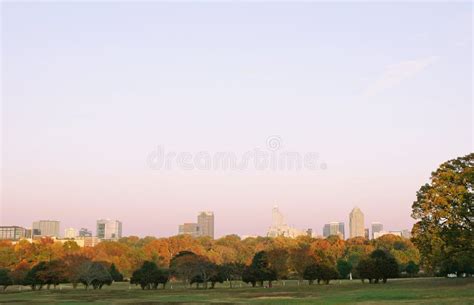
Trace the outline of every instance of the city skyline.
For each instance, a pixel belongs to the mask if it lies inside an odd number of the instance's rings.
[[[302,229],[310,227],[319,232],[328,221],[343,221],[348,225],[347,212],[357,204],[366,214],[366,225],[379,220],[387,229],[412,228],[411,206],[420,187],[428,182],[432,170],[447,160],[472,152],[472,6],[468,3],[423,5],[418,3],[203,3],[199,5],[180,3],[54,3],[7,2],[2,4],[2,165],[1,224],[24,225],[39,219],[60,219],[67,227],[95,229],[97,217],[123,220],[126,235],[172,236],[181,221],[195,218],[194,211],[207,210],[216,212],[215,237],[235,233],[242,235],[264,234],[268,228],[268,211],[275,201],[291,222],[290,226]],[[255,150],[272,153],[294,152],[302,156],[310,152],[317,153],[317,170],[257,170],[253,163],[243,170],[187,169],[182,167],[160,170],[151,167],[147,160],[158,148],[195,157],[201,152],[212,156],[228,151],[240,157]]]
[[[0,227],[19,228],[28,232],[36,236],[49,236],[59,238],[90,237],[97,237],[104,240],[116,240],[121,237],[130,236],[147,237],[145,236],[166,237],[183,234],[187,234],[196,237],[208,236],[213,239],[235,234],[243,238],[248,237],[273,237],[282,236],[294,238],[298,236],[310,234],[312,237],[321,238],[326,238],[332,235],[336,235],[345,240],[352,237],[363,236],[369,239],[374,239],[387,234],[393,234],[408,238],[411,234],[411,228],[406,228],[398,227],[385,231],[382,223],[378,222],[371,222],[370,226],[365,221],[365,216],[358,207],[354,207],[348,215],[348,229],[346,231],[345,222],[330,222],[325,224],[320,232],[309,225],[304,229],[300,229],[287,224],[285,215],[280,211],[278,206],[274,205],[272,209],[272,217],[271,224],[268,231],[248,235],[232,232],[218,236],[214,234],[214,211],[199,211],[196,223],[186,222],[178,225],[178,230],[177,234],[166,235],[154,235],[150,234],[140,235],[133,235],[122,234],[122,223],[120,220],[100,219],[96,221],[96,234],[87,228],[83,227],[79,229],[67,226],[61,228],[61,221],[55,220],[42,220],[33,222],[33,227],[17,225],[5,225],[1,224]],[[39,230],[35,233],[34,227],[40,223],[54,223],[55,234],[49,233],[45,235]],[[364,227],[363,233],[359,228],[359,233],[355,236],[351,236],[353,229],[351,229],[352,217],[353,213],[358,214],[355,216],[358,227]],[[111,229],[116,236],[111,236]],[[60,232],[64,229],[64,235]],[[345,232],[350,232],[347,236]],[[99,224],[102,226],[99,230]],[[108,235],[105,231],[109,231]]]

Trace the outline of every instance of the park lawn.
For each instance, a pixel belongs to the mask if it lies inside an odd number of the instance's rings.
[[[137,304],[141,305],[166,304],[186,305],[197,304],[270,304],[284,305],[301,304],[324,304],[331,305],[346,304],[381,305],[401,304],[408,305],[442,305],[446,304],[465,305],[474,305],[474,279],[418,278],[420,279],[402,279],[392,280],[385,284],[363,284],[359,281],[335,281],[329,285],[297,285],[297,281],[286,281],[285,286],[276,284],[273,288],[253,288],[245,286],[231,289],[222,285],[209,290],[183,288],[177,284],[169,285],[167,290],[158,290],[144,291],[127,283],[116,283],[101,290],[91,290],[87,291],[81,288],[75,290],[67,286],[60,290],[24,291],[19,292],[17,287],[10,287],[7,291],[0,294],[0,304],[86,304],[90,305],[99,304]]]

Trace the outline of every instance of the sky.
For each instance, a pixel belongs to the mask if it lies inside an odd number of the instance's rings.
[[[29,227],[38,219],[60,220],[62,229],[87,227],[95,232],[96,219],[107,218],[122,220],[124,235],[175,236],[179,223],[196,221],[198,211],[214,211],[216,234],[265,235],[271,223],[271,208],[277,204],[291,226],[321,233],[323,224],[333,221],[344,221],[348,232],[348,214],[356,205],[364,212],[366,225],[379,220],[388,231],[412,228],[411,206],[421,185],[428,182],[430,175],[442,162],[473,152],[472,61],[472,3],[362,3],[180,2],[123,2],[17,3],[1,2],[1,101],[2,111],[1,224]],[[259,166],[252,159],[238,168],[223,168],[211,163],[220,151],[242,160],[259,153],[279,159],[288,151],[302,157],[313,156],[313,165],[300,168]]]

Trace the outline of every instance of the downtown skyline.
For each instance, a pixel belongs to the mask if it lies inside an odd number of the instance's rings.
[[[0,227],[17,227],[25,230],[38,237],[43,236],[50,236],[61,239],[73,238],[83,236],[87,236],[96,237],[102,240],[117,240],[122,237],[133,236],[137,236],[141,238],[149,236],[161,238],[185,234],[195,237],[201,237],[206,236],[216,239],[229,235],[237,235],[244,239],[248,237],[269,237],[273,238],[279,236],[294,238],[304,235],[309,235],[315,238],[326,238],[332,235],[337,235],[344,240],[350,238],[359,236],[364,237],[364,233],[351,232],[351,221],[352,213],[357,210],[359,214],[361,211],[355,206],[348,215],[347,230],[345,221],[339,222],[330,222],[325,224],[321,231],[312,226],[298,226],[288,225],[286,215],[280,211],[278,206],[273,206],[271,216],[271,221],[265,232],[257,232],[253,234],[240,234],[236,232],[231,232],[218,236],[214,234],[215,228],[215,219],[213,211],[199,211],[196,223],[186,222],[179,224],[178,230],[175,234],[167,235],[156,235],[151,234],[139,235],[122,233],[122,221],[117,219],[100,219],[96,221],[96,225],[91,231],[89,227],[81,226],[80,229],[62,224],[60,220],[40,220],[34,221],[32,227],[19,224],[0,224]],[[398,227],[385,230],[383,224],[379,222],[366,223],[363,215],[359,225],[370,232],[368,239],[374,239],[374,233],[380,233],[376,238],[385,234],[393,234],[406,237],[412,227]],[[330,229],[330,225],[335,227]]]
[[[146,3],[69,3],[2,3],[2,154],[0,224],[5,225],[28,225],[39,219],[58,219],[67,227],[92,229],[100,217],[122,220],[125,235],[171,236],[176,234],[178,224],[194,217],[197,209],[215,212],[215,236],[265,234],[271,221],[269,210],[276,202],[289,220],[288,226],[319,231],[329,221],[345,222],[347,236],[348,213],[356,205],[364,212],[366,226],[373,222],[382,222],[385,229],[412,228],[411,206],[420,187],[429,181],[431,171],[447,160],[466,155],[472,151],[472,6],[468,3],[434,3],[428,11],[424,4],[326,3],[208,3],[198,4]],[[315,170],[259,170],[253,166],[239,170],[188,170],[176,166],[168,170],[155,170],[147,163],[149,156],[160,147],[167,152],[189,152],[193,157],[204,151],[213,156],[220,152],[230,152],[240,157],[249,151],[317,153],[320,166]],[[277,148],[266,141],[275,135],[282,141]]]

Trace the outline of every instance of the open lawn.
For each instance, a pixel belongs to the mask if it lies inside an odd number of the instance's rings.
[[[253,288],[245,286],[230,289],[224,285],[219,286],[214,289],[190,289],[181,287],[176,284],[169,285],[166,290],[159,290],[143,291],[139,288],[125,283],[116,283],[101,290],[92,290],[86,291],[82,287],[75,290],[67,285],[62,285],[61,290],[19,291],[19,287],[9,287],[6,292],[0,293],[0,304],[105,304],[139,304],[143,305],[162,304],[295,304],[350,304],[379,305],[386,304],[441,305],[445,304],[464,305],[474,305],[474,279],[418,278],[420,279],[405,279],[391,280],[386,284],[363,284],[359,281],[335,281],[329,285],[299,285],[294,281],[286,281],[284,287],[280,282],[272,288]]]

